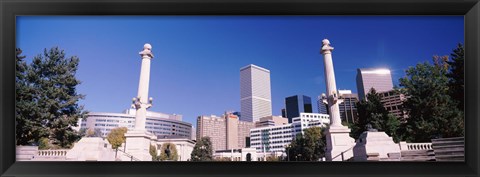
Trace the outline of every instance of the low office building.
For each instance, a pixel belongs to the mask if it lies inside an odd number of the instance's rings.
[[[254,128],[250,130],[250,140],[251,142],[250,147],[255,148],[257,152],[284,152],[287,145],[295,138],[298,133],[302,133],[303,135],[303,130],[310,127],[322,127],[330,124],[329,115],[325,114],[311,113],[300,113],[300,116],[292,119],[293,122],[289,124],[262,127]]]
[[[86,119],[81,121],[80,125],[81,129],[94,129],[100,130],[102,137],[106,137],[111,130],[118,127],[126,127],[130,130],[133,130],[135,125],[135,109],[128,109],[121,113],[112,113],[92,112],[88,114]],[[192,129],[192,124],[182,121],[182,116],[177,114],[172,115],[156,112],[147,111],[146,126],[146,130],[156,135],[171,136],[176,136],[185,137],[191,139]]]
[[[240,149],[235,149],[223,150],[219,150],[214,152],[213,155],[214,160],[219,161],[261,161],[261,160],[258,156],[256,150],[253,148],[242,148]]]

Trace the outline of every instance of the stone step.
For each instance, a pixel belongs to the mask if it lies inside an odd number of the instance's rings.
[[[435,151],[435,155],[441,155],[446,154],[444,155],[453,154],[458,154],[465,155],[465,151],[463,149],[461,150],[453,151],[455,150],[444,151]]]
[[[464,137],[454,137],[450,138],[442,138],[434,139],[430,140],[433,142],[431,143],[435,142],[450,141],[464,141]]]
[[[401,154],[402,156],[407,155],[432,155],[435,153],[431,150],[423,150],[419,151],[401,151]]]
[[[466,160],[463,158],[445,158],[447,159],[439,158],[441,159],[436,159],[436,161],[441,161],[456,162],[463,162]]]
[[[434,157],[440,159],[451,158],[464,158],[464,155],[462,154],[448,154],[443,155],[437,155]]]
[[[464,146],[464,142],[445,142],[443,143],[432,143],[432,148],[442,147],[455,146]]]
[[[399,160],[402,161],[436,161],[436,159],[434,158],[413,158],[415,159],[407,158],[403,158]]]
[[[386,155],[390,158],[394,158],[392,159],[399,158],[401,157],[401,153],[389,153]]]
[[[464,148],[464,145],[463,144],[460,144],[456,145],[442,145],[432,146],[432,147],[434,150],[437,149],[453,148]]]

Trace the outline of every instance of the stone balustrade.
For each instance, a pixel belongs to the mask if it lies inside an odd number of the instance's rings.
[[[423,150],[432,150],[432,143],[412,143],[400,142],[400,147],[402,151],[406,151]]]
[[[58,150],[39,150],[37,154],[38,157],[66,157],[68,150],[66,149],[60,149]]]

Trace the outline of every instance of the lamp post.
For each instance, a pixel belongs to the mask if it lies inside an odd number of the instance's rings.
[[[287,161],[289,161],[289,156],[290,158],[289,153],[290,149],[290,145],[287,145],[287,152],[286,150],[287,157]]]

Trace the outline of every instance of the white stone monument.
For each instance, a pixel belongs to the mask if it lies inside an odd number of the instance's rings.
[[[370,160],[370,154],[378,154],[378,160],[386,159],[390,158],[388,154],[400,154],[400,146],[393,141],[392,137],[388,136],[385,132],[379,132],[375,130],[369,130],[364,132],[360,135],[359,139],[354,148],[354,157],[355,161],[365,161]]]
[[[134,157],[143,161],[151,161],[152,158],[149,152],[150,144],[152,144],[152,141],[156,140],[156,136],[145,129],[145,126],[147,109],[151,107],[153,99],[148,97],[149,84],[150,72],[150,64],[153,57],[152,50],[151,52],[152,46],[148,43],[144,45],[144,49],[139,53],[142,59],[142,62],[140,76],[138,91],[138,96],[132,99],[132,103],[133,101],[132,107],[136,108],[135,126],[134,130],[130,130],[125,134],[126,140],[126,152]]]
[[[337,91],[335,78],[332,57],[332,52],[334,48],[330,46],[330,43],[328,39],[324,39],[322,42],[323,44],[321,49],[321,53],[324,57],[325,75],[327,94],[322,96],[325,103],[328,104],[330,117],[330,124],[329,128],[326,132],[327,145],[326,152],[326,161],[340,161],[347,160],[353,156],[353,147],[355,143],[354,139],[349,136],[350,130],[348,127],[342,125],[341,122],[339,109],[339,105],[342,101],[339,97]]]

